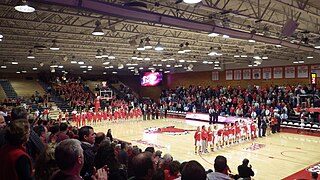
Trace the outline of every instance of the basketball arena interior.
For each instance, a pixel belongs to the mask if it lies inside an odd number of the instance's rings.
[[[258,180],[316,180],[320,171],[320,87],[320,0],[0,0],[0,180],[94,179],[105,180],[139,179],[148,180],[195,180],[253,179]]]

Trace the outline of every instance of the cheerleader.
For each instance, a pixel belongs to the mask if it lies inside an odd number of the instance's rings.
[[[69,113],[67,109],[66,110],[64,114],[64,117],[67,122],[69,119]]]

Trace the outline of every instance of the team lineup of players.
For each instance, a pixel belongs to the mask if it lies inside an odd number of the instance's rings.
[[[89,110],[84,109],[81,111],[74,110],[72,113],[71,121],[74,122],[77,127],[80,127],[88,125],[100,125],[107,121],[111,121],[124,120],[133,119],[137,120],[141,118],[142,116],[142,112],[140,108],[141,107],[137,107],[129,109],[128,105],[126,102],[122,101],[113,101],[110,106],[106,107],[103,109],[100,108],[99,98],[95,102],[95,106]],[[69,119],[69,115],[66,111],[64,114],[60,111],[59,113],[59,117],[58,118],[61,122],[63,118],[67,120]]]
[[[228,147],[233,144],[240,143],[257,137],[258,133],[258,128],[257,124],[253,121],[247,120],[241,120],[234,123],[228,123],[224,124],[223,128],[218,129],[217,123],[213,127],[209,126],[207,131],[205,124],[201,127],[203,128],[197,127],[197,130],[194,135],[195,145],[195,153],[209,153],[209,148],[212,152],[215,150],[222,149],[220,148]]]
[[[88,111],[84,110],[78,113],[75,109],[72,113],[72,121],[75,122],[77,127],[79,127],[89,125],[97,125],[107,121],[114,121],[121,120],[136,119],[136,120],[142,117],[142,112],[140,108],[133,108],[129,111],[127,107],[119,108],[115,108],[113,112],[111,106],[108,107],[103,110],[101,110],[101,109],[97,111],[90,110]]]

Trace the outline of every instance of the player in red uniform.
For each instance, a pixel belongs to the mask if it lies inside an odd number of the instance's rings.
[[[198,125],[197,130],[194,135],[195,143],[194,142],[195,148],[195,154],[198,154],[196,153],[201,151],[201,142],[200,141],[201,137],[201,133],[200,128]]]
[[[213,139],[213,132],[211,128],[211,126],[209,126],[208,129],[207,133],[208,141],[208,147],[210,148],[211,152],[214,152]]]
[[[90,126],[92,123],[93,116],[93,112],[91,108],[87,113],[87,121]]]
[[[69,119],[69,113],[67,109],[66,110],[64,114],[64,117],[67,122]]]
[[[62,117],[63,115],[61,110],[59,110],[58,121],[61,122],[62,121]]]
[[[82,126],[86,126],[86,124],[87,114],[85,110],[83,110],[81,114],[81,118]]]
[[[218,145],[221,149],[223,147],[224,141],[224,137],[223,139],[224,134],[223,136],[224,133],[224,129],[220,129],[218,130],[217,131],[217,147]]]
[[[207,142],[208,138],[207,131],[205,125],[202,126],[201,135],[201,139],[202,153],[208,153],[207,146]]]

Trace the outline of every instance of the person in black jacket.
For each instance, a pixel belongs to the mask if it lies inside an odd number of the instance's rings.
[[[83,150],[84,158],[84,164],[80,174],[84,180],[91,179],[91,176],[93,172],[93,169],[95,154],[93,150],[93,146],[95,142],[95,138],[96,136],[92,127],[90,126],[84,126],[80,128],[79,133],[79,139],[81,142],[81,146]]]
[[[249,161],[248,159],[244,159],[241,166],[240,164],[238,167],[238,172],[240,177],[245,179],[249,179],[250,180],[252,175],[253,177],[254,175],[254,171],[253,173],[252,167],[253,166],[249,165]]]

